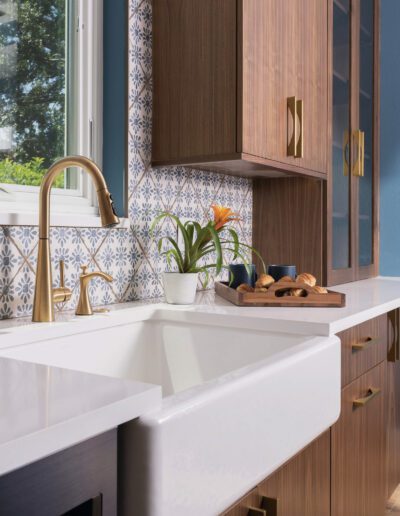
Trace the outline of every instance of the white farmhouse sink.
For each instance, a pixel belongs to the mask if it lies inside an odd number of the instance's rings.
[[[340,344],[336,337],[308,337],[243,329],[240,320],[227,326],[192,322],[197,315],[191,314],[191,324],[167,319],[163,311],[150,307],[138,314],[134,307],[118,312],[118,324],[113,323],[113,314],[109,315],[109,326],[99,317],[101,329],[93,329],[93,318],[86,331],[80,323],[73,334],[35,342],[1,349],[0,356],[162,385],[164,398],[162,408],[121,427],[119,484],[122,496],[121,514],[131,515],[133,510],[142,516],[200,516],[217,515],[258,482],[272,472],[336,421],[340,411]]]

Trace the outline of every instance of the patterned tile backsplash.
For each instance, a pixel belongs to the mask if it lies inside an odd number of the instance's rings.
[[[58,285],[59,275],[58,261],[64,258],[66,270],[66,285],[74,290],[71,301],[58,309],[71,309],[76,306],[79,289],[80,266],[86,264],[92,269],[98,269],[110,273],[114,278],[114,283],[108,284],[99,279],[94,280],[90,289],[90,295],[94,305],[115,303],[162,296],[161,273],[166,267],[165,260],[158,255],[156,243],[149,233],[151,222],[159,211],[168,210],[182,217],[203,222],[211,215],[209,207],[213,203],[227,205],[240,213],[241,221],[237,228],[240,237],[250,245],[252,234],[252,182],[247,179],[180,167],[152,169],[150,165],[151,153],[152,89],[151,66],[151,0],[130,0],[129,23],[130,46],[129,51],[129,121],[128,149],[129,155],[129,229],[113,229],[57,227],[51,229],[51,243],[53,266],[53,282]],[[30,315],[32,310],[35,276],[38,230],[35,226],[0,227],[0,319]],[[165,221],[161,230],[164,234],[173,230],[169,222]]]

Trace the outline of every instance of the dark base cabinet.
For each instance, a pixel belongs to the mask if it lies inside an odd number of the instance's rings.
[[[10,473],[0,478],[0,516],[6,516],[117,516],[117,430],[115,429],[39,461]]]

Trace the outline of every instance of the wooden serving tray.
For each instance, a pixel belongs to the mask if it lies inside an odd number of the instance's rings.
[[[313,288],[304,283],[296,282],[277,282],[270,286],[267,292],[249,292],[242,293],[228,286],[228,282],[215,282],[215,290],[218,295],[234,304],[238,306],[257,306],[286,307],[345,307],[345,294],[329,290],[327,294],[322,294],[313,292]],[[282,296],[283,292],[294,288],[299,288],[307,291],[307,296],[303,297],[287,296]]]

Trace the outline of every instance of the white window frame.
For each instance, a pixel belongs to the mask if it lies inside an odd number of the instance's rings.
[[[73,99],[73,105],[66,101],[66,153],[83,155],[92,158],[100,167],[102,166],[103,126],[103,81],[98,79],[103,77],[103,0],[66,0],[66,7],[73,20],[67,27],[68,48],[72,59],[67,60],[66,78],[68,91]],[[88,227],[97,227],[101,226],[97,205],[97,199],[90,176],[80,171],[79,185],[77,189],[52,188],[51,200],[52,225]],[[0,184],[0,224],[11,225],[32,225],[32,221],[37,220],[38,209],[39,187],[22,185]]]

